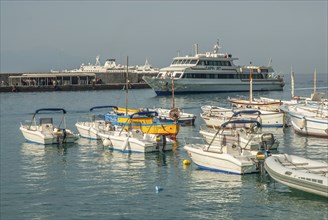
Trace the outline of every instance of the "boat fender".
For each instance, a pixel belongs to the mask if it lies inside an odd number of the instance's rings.
[[[303,129],[306,125],[306,120],[304,116],[301,120],[300,125],[300,129]]]
[[[124,152],[126,149],[128,145],[129,141],[129,137],[127,137],[123,143],[122,146],[122,151]]]
[[[109,141],[111,140],[107,138],[103,140],[103,145],[106,147],[108,147],[112,145],[111,141]]]

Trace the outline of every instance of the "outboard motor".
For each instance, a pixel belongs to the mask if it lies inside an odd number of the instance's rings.
[[[275,139],[273,134],[271,133],[264,133],[263,135],[262,133],[261,139],[261,143],[259,144],[263,144],[264,150],[268,151],[271,150],[272,147],[275,142]]]
[[[166,136],[164,135],[157,135],[156,138],[156,149],[158,149],[162,152],[165,151],[166,141]]]
[[[259,145],[259,150],[256,156],[257,162],[257,170],[258,168],[260,172],[263,176],[265,174],[264,163],[264,162],[267,157],[271,156],[271,154],[269,151],[272,147],[275,141],[272,133],[266,133],[261,135],[261,141]]]

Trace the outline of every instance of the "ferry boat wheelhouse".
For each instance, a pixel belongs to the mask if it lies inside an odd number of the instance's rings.
[[[198,53],[197,44],[194,56],[175,57],[170,66],[161,69],[156,77],[144,76],[143,80],[155,91],[157,95],[168,95],[172,94],[172,87],[175,94],[188,93],[199,93],[222,92],[249,91],[250,88],[249,83],[251,75],[253,79],[253,91],[259,91],[282,90],[285,84],[282,77],[274,74],[274,71],[271,65],[265,66],[255,66],[251,65],[245,66],[238,66],[233,63],[234,60],[238,60],[238,58],[233,58],[231,54],[225,54],[219,53],[219,43],[217,42],[213,49],[213,52],[207,52],[203,54]],[[174,88],[171,86],[173,82]]]

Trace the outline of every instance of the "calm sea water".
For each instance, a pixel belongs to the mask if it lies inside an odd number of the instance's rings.
[[[88,113],[88,108],[99,105],[112,105],[125,106],[125,91],[114,91],[53,92],[37,93],[1,93],[1,146],[0,150],[1,176],[1,219],[328,219],[328,202],[325,198],[294,190],[275,182],[268,177],[262,177],[256,174],[243,176],[231,175],[198,169],[196,165],[184,166],[183,159],[189,159],[184,149],[184,137],[199,136],[199,128],[203,123],[199,116],[201,106],[206,104],[225,105],[227,96],[248,95],[247,93],[209,94],[176,96],[176,105],[198,116],[195,127],[183,127],[179,133],[177,146],[173,152],[144,154],[126,154],[105,149],[100,142],[80,138],[78,143],[63,147],[37,145],[26,142],[19,130],[20,121],[31,119],[33,113],[37,108],[52,107],[64,107],[68,112],[66,119],[68,127],[76,131],[74,124],[78,118]],[[291,128],[271,130],[281,142],[279,151],[302,156],[312,159],[327,160],[328,148],[327,139],[304,137],[295,134]],[[171,97],[157,97],[151,89],[129,91],[129,107],[171,107]],[[298,76],[296,80],[296,95],[309,96],[312,91],[304,88],[313,88],[312,74]],[[287,84],[284,91],[254,93],[254,95],[283,99],[288,99],[290,95],[289,79],[286,78]],[[317,87],[327,87],[327,75],[317,75]],[[156,193],[155,186],[159,186],[163,189]]]

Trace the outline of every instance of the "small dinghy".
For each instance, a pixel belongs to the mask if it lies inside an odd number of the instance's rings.
[[[264,166],[269,175],[275,180],[280,183],[296,189],[311,193],[322,196],[328,197],[328,164],[323,161],[317,161],[304,158],[298,156],[283,154],[279,154],[268,157],[265,161]]]

